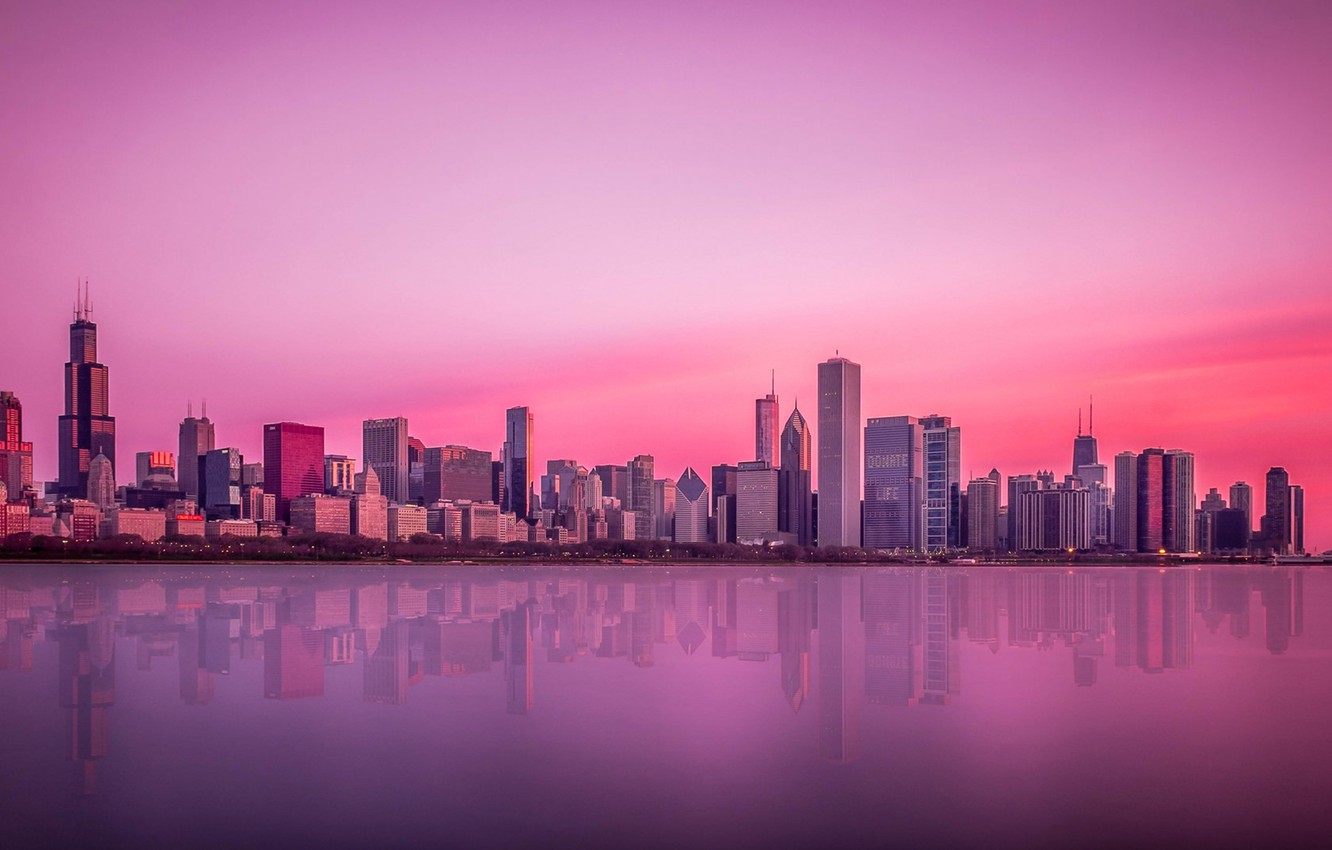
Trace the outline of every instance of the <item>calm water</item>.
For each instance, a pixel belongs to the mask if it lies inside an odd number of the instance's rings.
[[[245,568],[30,567],[0,566],[0,719],[0,798],[7,846],[601,846],[740,847],[882,845],[975,847],[1322,844],[1331,830],[1332,572],[1288,569],[828,569],[652,570]]]

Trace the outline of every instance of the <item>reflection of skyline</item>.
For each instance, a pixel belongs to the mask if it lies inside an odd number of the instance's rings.
[[[539,711],[537,666],[555,664],[771,664],[772,694],[798,713],[812,699],[817,709],[819,753],[834,762],[850,762],[860,755],[862,714],[918,706],[948,706],[962,694],[964,640],[988,651],[967,661],[972,665],[1003,651],[1068,652],[1072,686],[1096,687],[1105,657],[1116,667],[1158,675],[1192,668],[1198,632],[1260,641],[1272,656],[1290,651],[1304,634],[1304,573],[1291,569],[1257,571],[1124,569],[1062,570],[1016,568],[963,571],[936,569],[795,569],[767,575],[701,575],[681,579],[626,572],[538,578],[424,571],[408,580],[369,580],[356,574],[333,572],[319,580],[280,581],[258,573],[253,582],[186,579],[119,581],[111,573],[64,582],[0,578],[0,673],[34,673],[34,643],[59,644],[59,705],[69,713],[69,756],[80,765],[80,784],[89,794],[96,789],[96,762],[109,754],[119,640],[131,642],[118,654],[146,672],[161,660],[177,671],[181,702],[207,711],[223,689],[235,688],[238,668],[262,671],[262,697],[278,701],[325,698],[328,668],[359,665],[365,702],[388,706],[406,704],[425,677],[501,677],[505,713],[522,717]]]

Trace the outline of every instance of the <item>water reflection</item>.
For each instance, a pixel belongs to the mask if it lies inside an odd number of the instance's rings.
[[[534,673],[537,664],[616,664],[650,668],[669,654],[693,664],[765,664],[773,669],[771,696],[798,713],[815,704],[819,754],[832,763],[851,763],[861,756],[865,712],[950,705],[964,687],[960,651],[965,642],[998,652],[1062,652],[1070,659],[1065,687],[1095,688],[1104,662],[1157,676],[1192,668],[1198,628],[1245,642],[1253,639],[1255,607],[1261,616],[1260,639],[1273,656],[1297,647],[1304,630],[1304,572],[1294,569],[1252,570],[842,569],[754,572],[586,572],[414,570],[394,575],[341,570],[308,573],[241,572],[205,580],[186,572],[159,579],[137,570],[72,569],[8,571],[0,578],[0,611],[4,614],[0,667],[10,676],[34,673],[34,642],[58,644],[58,706],[67,714],[68,756],[77,766],[77,784],[87,794],[97,791],[96,763],[110,756],[120,650],[130,652],[137,671],[176,667],[179,700],[189,706],[207,706],[230,688],[241,665],[262,666],[262,688],[251,697],[279,701],[330,699],[325,680],[333,666],[361,665],[361,697],[368,703],[402,707],[425,678],[490,675],[508,714],[524,716],[543,709]]]

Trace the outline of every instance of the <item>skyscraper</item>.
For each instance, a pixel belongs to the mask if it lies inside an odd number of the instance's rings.
[[[1089,406],[1088,431],[1085,436],[1082,432],[1081,410],[1079,408],[1078,433],[1073,444],[1072,473],[1077,476],[1079,467],[1098,463],[1097,442],[1093,434],[1091,409]]]
[[[1197,500],[1194,479],[1194,456],[1191,452],[1175,449],[1166,451],[1163,467],[1165,531],[1164,547],[1171,552],[1189,552],[1196,550],[1196,537],[1195,533]]]
[[[1231,509],[1243,510],[1250,534],[1252,531],[1252,514],[1253,488],[1244,481],[1238,481],[1230,486],[1229,492]]]
[[[200,458],[198,479],[199,483],[199,509],[209,520],[224,519],[239,519],[241,515],[241,471],[244,459],[236,447],[209,450]]]
[[[1292,535],[1291,491],[1288,472],[1282,467],[1271,467],[1265,477],[1265,512],[1261,520],[1263,544],[1272,554],[1281,555],[1291,554]]]
[[[1117,549],[1128,551],[1137,551],[1138,539],[1137,514],[1137,475],[1138,463],[1137,454],[1131,451],[1124,451],[1115,456],[1114,503],[1114,522],[1113,541]]]
[[[867,548],[917,550],[923,548],[924,541],[922,504],[923,488],[923,430],[918,418],[909,416],[870,418],[865,425],[865,478],[864,543]]]
[[[931,415],[920,420],[923,449],[922,465],[923,473],[923,547],[931,551],[959,548],[961,541],[961,500],[960,427],[952,426],[950,417]]]
[[[985,477],[970,480],[967,489],[968,513],[968,548],[983,551],[997,549],[997,529],[999,498],[999,486],[997,478]]]
[[[783,430],[780,440],[779,517],[779,531],[792,535],[800,546],[811,546],[814,538],[812,494],[812,439],[808,424],[796,405]]]
[[[838,356],[818,365],[819,412],[818,545],[828,547],[859,546],[861,542],[860,504],[861,496],[861,424],[860,401],[861,373],[859,364]]]
[[[22,405],[12,392],[2,391],[0,395],[0,482],[6,485],[11,500],[18,500],[25,489],[31,485],[33,480],[32,459],[32,442],[23,442],[22,417]]]
[[[276,497],[278,519],[288,521],[291,499],[323,492],[324,428],[289,422],[264,425],[264,451],[265,491]]]
[[[640,454],[627,463],[627,502],[623,509],[635,512],[635,539],[644,540],[653,538],[655,532],[654,491],[654,459],[652,455]]]
[[[80,293],[70,330],[70,361],[64,365],[65,411],[58,421],[59,491],[65,495],[81,499],[87,492],[89,466],[93,458],[100,454],[105,456],[114,469],[116,453],[115,419],[109,415],[109,368],[97,361],[97,325],[91,320],[92,306],[85,283]]]
[[[213,423],[207,417],[205,407],[200,418],[194,418],[190,404],[187,408],[187,416],[179,425],[178,462],[177,482],[180,490],[186,493],[189,498],[196,499],[199,493],[198,472],[198,459],[215,448],[215,431]]]
[[[103,454],[98,454],[89,465],[86,499],[105,512],[115,506],[115,481],[113,468],[109,459]]]
[[[1291,485],[1290,490],[1291,522],[1291,553],[1297,555],[1305,555],[1304,532],[1304,488],[1300,485]]]
[[[691,466],[684,470],[676,484],[677,495],[675,507],[674,541],[680,543],[708,543],[709,491],[707,485]]]
[[[427,447],[424,452],[423,495],[427,505],[442,500],[453,500],[490,501],[492,497],[492,457],[490,452],[459,446]]]
[[[1148,448],[1137,456],[1137,497],[1136,502],[1137,552],[1157,552],[1165,549],[1165,452],[1158,448]]]
[[[778,530],[777,514],[778,502],[778,470],[768,463],[762,461],[740,462],[737,477],[736,514],[736,535],[738,542],[751,544],[775,540]]]
[[[506,439],[503,447],[502,460],[504,464],[504,510],[515,514],[520,518],[526,518],[535,507],[527,505],[534,479],[534,416],[527,407],[516,407],[506,410]]]
[[[778,438],[779,408],[778,397],[775,392],[775,376],[774,374],[772,391],[764,398],[756,399],[756,440],[755,459],[775,468],[778,464]]]
[[[392,503],[407,503],[409,494],[408,423],[405,417],[363,420],[363,462],[374,469],[380,481],[383,495]]]

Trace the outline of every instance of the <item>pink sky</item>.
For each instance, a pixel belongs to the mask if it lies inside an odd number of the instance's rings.
[[[138,450],[173,447],[187,398],[207,397],[220,440],[258,458],[262,422],[291,419],[329,428],[329,450],[360,456],[360,419],[405,414],[416,437],[498,450],[505,406],[528,403],[536,413],[538,458],[570,456],[590,465],[653,452],[661,476],[753,455],[752,405],[776,367],[783,420],[797,396],[814,419],[815,364],[838,350],[864,365],[864,415],[946,413],[963,427],[964,473],[1067,467],[1078,405],[1094,393],[1102,457],[1155,445],[1196,451],[1199,495],[1242,478],[1258,486],[1272,464],[1306,487],[1310,547],[1332,547],[1332,330],[1332,7],[1324,3],[962,4],[589,3],[385,4],[72,4],[8,3],[0,19],[0,232],[0,385],[22,398],[39,477],[53,477],[68,315],[77,275],[91,278],[124,462]]]

